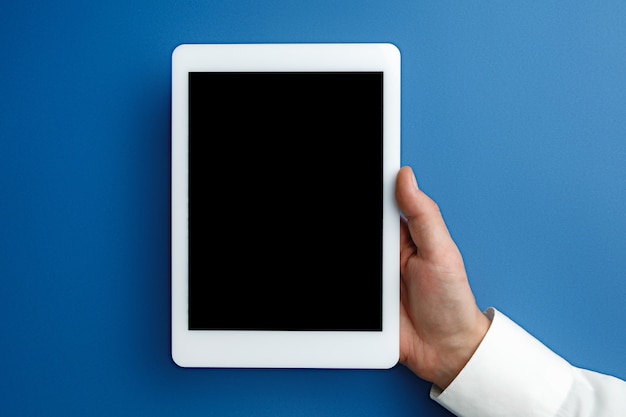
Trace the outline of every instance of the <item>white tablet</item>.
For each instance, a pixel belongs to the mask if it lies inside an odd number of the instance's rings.
[[[172,55],[171,237],[172,241],[172,359],[180,367],[315,368],[390,368],[399,361],[399,213],[394,200],[395,177],[400,166],[400,55],[396,46],[381,44],[191,44],[177,46]]]

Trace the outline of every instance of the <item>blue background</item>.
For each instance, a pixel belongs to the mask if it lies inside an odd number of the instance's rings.
[[[0,414],[10,416],[50,415],[381,416],[448,416],[447,412],[428,398],[429,386],[400,365],[390,370],[180,370],[170,359],[169,263],[170,54],[179,43],[306,42],[393,42],[402,52],[402,163],[414,166],[423,189],[437,201],[461,250],[480,307],[497,306],[573,364],[626,378],[626,4],[622,1],[495,2],[369,0],[179,1],[114,0],[99,2],[65,1],[17,1],[0,12],[0,191],[0,274],[2,281],[0,296]]]

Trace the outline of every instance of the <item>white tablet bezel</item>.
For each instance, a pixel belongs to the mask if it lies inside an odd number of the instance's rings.
[[[395,177],[400,166],[400,53],[394,45],[386,43],[306,44],[184,44],[177,47],[172,53],[172,110],[171,185],[171,308],[171,352],[174,362],[182,367],[311,368],[342,368],[389,369],[399,361],[399,214],[394,197]],[[227,71],[311,71],[382,71],[384,87],[383,98],[383,303],[383,318],[382,331],[207,331],[189,330],[187,318],[188,227],[188,72]]]

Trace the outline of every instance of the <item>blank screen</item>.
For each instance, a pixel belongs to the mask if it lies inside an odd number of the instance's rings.
[[[189,294],[189,330],[382,331],[382,250],[383,72],[190,72],[189,77]]]

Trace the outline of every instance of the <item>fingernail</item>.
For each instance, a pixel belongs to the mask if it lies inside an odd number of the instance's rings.
[[[413,171],[414,170],[411,170],[412,174],[412,180],[415,187],[415,188],[419,188],[418,185],[415,175]]]

